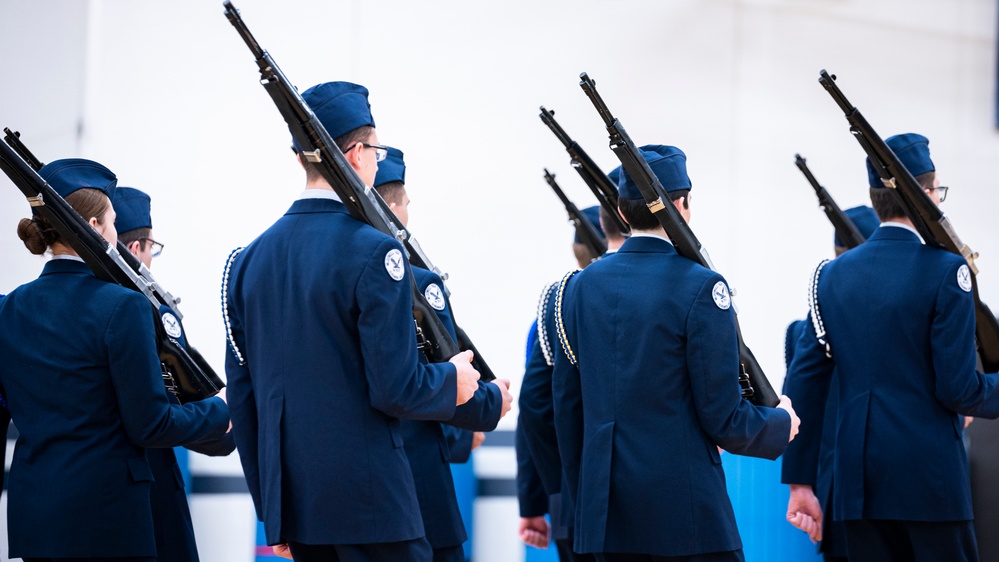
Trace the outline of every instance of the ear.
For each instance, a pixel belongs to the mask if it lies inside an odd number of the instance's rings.
[[[689,197],[689,194],[672,201],[675,208],[679,211],[684,211],[684,204],[685,200]]]
[[[620,208],[617,208],[617,212],[618,214],[624,222],[624,223],[629,225],[630,227],[630,224],[621,211]]]
[[[132,253],[133,255],[137,255],[141,249],[141,241],[135,240],[130,243],[127,246],[128,251]]]
[[[88,221],[91,227],[95,229],[95,230],[99,230],[100,223],[99,223],[97,218],[95,217],[91,217]]]

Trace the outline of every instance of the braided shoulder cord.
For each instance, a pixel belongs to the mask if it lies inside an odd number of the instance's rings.
[[[814,331],[818,342],[824,347],[827,358],[832,358],[831,351],[831,347],[826,338],[826,332],[819,308],[818,295],[818,288],[820,275],[823,268],[831,261],[827,259],[822,261],[815,270],[812,277],[809,293],[809,306],[811,313],[811,318]]]
[[[546,285],[539,300],[537,311],[537,322],[538,338],[543,355],[548,366],[553,366],[554,362],[551,343],[550,341],[544,314],[555,288],[559,282],[555,282]]]
[[[221,293],[223,319],[225,323],[227,338],[230,348],[241,366],[245,365],[246,361],[238,347],[233,336],[232,331],[228,308],[228,287],[231,268],[234,260],[245,247],[238,247],[231,252],[227,260],[224,270]]]
[[[562,312],[563,308],[563,298],[566,285],[570,278],[582,270],[578,269],[566,274],[559,283],[556,295],[555,308],[555,318],[559,341],[566,356],[572,365],[577,365],[577,358],[569,343],[565,330]]]

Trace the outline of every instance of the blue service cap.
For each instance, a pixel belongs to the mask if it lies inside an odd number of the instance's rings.
[[[843,211],[864,237],[868,239],[880,225],[880,220],[875,211],[870,206],[858,206]],[[834,245],[840,247],[845,246],[836,233],[834,236]]]
[[[375,126],[368,101],[368,90],[364,87],[353,83],[340,81],[323,83],[314,86],[305,91],[302,96],[327,131],[330,137],[334,140],[347,133],[363,126]],[[301,147],[293,140],[293,144],[296,152],[301,152]]]
[[[137,189],[129,187],[118,187],[112,201],[112,205],[116,213],[115,228],[119,234],[140,228],[152,228],[150,209],[150,197],[145,193]]]
[[[921,135],[913,133],[906,133],[889,137],[885,142],[913,177],[935,170],[928,148],[928,139]],[[869,179],[869,187],[874,188],[880,188],[884,187],[880,177],[868,158],[866,162]]]
[[[608,177],[615,186],[617,186],[620,180],[620,178],[622,167],[618,166],[609,173],[608,172]]]
[[[58,160],[48,163],[39,170],[39,175],[63,198],[80,189],[91,188],[100,190],[111,199],[114,198],[117,182],[115,174],[99,163],[90,160],[75,158]]]
[[[596,205],[581,210],[581,212],[594,226],[601,237],[606,238],[606,235],[601,226],[599,216],[600,206]],[[574,243],[580,244],[582,241],[577,230],[574,239]]]
[[[397,182],[405,183],[405,170],[404,155],[401,150],[391,147],[385,147],[389,150],[385,160],[378,163],[378,170],[372,187],[376,188],[388,183]]]
[[[679,148],[663,145],[646,145],[639,148],[642,155],[666,191],[671,192],[692,188],[686,169],[686,156]],[[626,170],[622,169],[618,183],[619,194],[621,198],[636,200],[643,199],[641,192],[629,176]]]

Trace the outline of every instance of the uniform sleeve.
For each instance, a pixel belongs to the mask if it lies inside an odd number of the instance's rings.
[[[536,469],[519,425],[516,431],[515,447],[517,460],[517,473],[516,477],[518,496],[519,513],[521,517],[532,517],[543,516],[549,512],[548,498]]]
[[[399,244],[393,240],[386,240],[376,247],[367,263],[356,288],[359,309],[358,326],[361,353],[372,406],[388,415],[400,418],[444,421],[454,416],[457,399],[456,368],[448,362],[432,364],[421,364],[418,359],[413,316],[413,281]],[[402,272],[397,280],[393,275],[400,267]]]
[[[728,451],[737,454],[773,459],[779,456],[787,446],[790,429],[790,416],[786,411],[774,408],[759,407],[742,398],[738,381],[739,367],[738,345],[735,316],[724,280],[718,275],[709,277],[698,292],[687,318],[687,360],[694,403],[700,425],[716,444]]]
[[[457,407],[454,416],[445,423],[456,428],[472,431],[481,431],[486,432],[494,430],[498,424],[502,410],[502,397],[500,389],[496,384],[486,383],[479,381],[477,390],[469,401]]]
[[[817,339],[813,330],[807,328],[800,331],[794,346],[793,358],[789,366],[785,381],[785,394],[791,399],[800,420],[799,433],[789,445],[784,455],[781,481],[787,484],[816,485],[817,474],[827,400],[832,374],[835,367],[834,361],[826,356],[825,348]],[[805,322],[811,325],[811,312]]]
[[[442,429],[450,452],[449,463],[454,464],[464,464],[471,458],[472,446],[474,432],[467,430],[459,429],[455,427],[447,425],[442,425]]]
[[[3,440],[0,443],[0,494],[2,494],[4,487],[4,474],[6,463],[6,452],[8,427],[11,419],[9,412],[4,408],[0,407],[0,440]]]
[[[559,452],[562,463],[568,494],[572,504],[576,504],[583,444],[583,416],[580,374],[576,365],[572,364],[561,350],[553,350],[554,364],[552,375],[553,413]],[[569,340],[574,342],[575,334],[571,325],[571,311],[566,306],[565,327]],[[575,279],[570,279],[567,283],[563,298],[567,305],[572,302],[570,296]]]
[[[999,416],[999,388],[996,374],[981,374],[976,371],[975,330],[976,324],[974,299],[971,290],[970,272],[966,264],[959,262],[950,267],[939,288],[930,332],[933,366],[936,374],[935,391],[937,398],[948,408],[960,414],[993,419]],[[968,290],[964,290],[959,279],[967,279],[964,285]]]
[[[534,338],[530,357],[527,364],[518,400],[520,410],[518,422],[518,436],[522,433],[543,483],[548,494],[557,494],[561,489],[561,465],[555,423],[552,375],[552,367],[547,364],[538,339]]]
[[[126,434],[133,443],[146,448],[180,446],[207,438],[220,437],[228,430],[228,408],[220,398],[212,398],[182,405],[171,404],[163,391],[163,384],[153,328],[153,311],[148,303],[139,293],[125,295],[117,304],[105,333],[105,344],[108,355],[110,374]]]

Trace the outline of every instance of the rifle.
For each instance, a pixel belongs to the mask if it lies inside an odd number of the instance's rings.
[[[866,153],[872,165],[882,179],[882,183],[900,198],[907,216],[926,243],[961,256],[967,261],[970,270],[976,317],[976,340],[979,358],[986,373],[999,371],[999,322],[986,304],[981,301],[977,280],[978,269],[975,262],[979,254],[961,241],[949,220],[927,194],[886,143],[874,130],[857,108],[850,104],[835,82],[836,77],[821,69],[819,81],[843,111],[850,126],[850,130]]]
[[[595,88],[595,83],[585,72],[580,75],[580,85],[602,118],[610,137],[610,147],[618,157],[624,169],[640,190],[649,208],[660,223],[679,254],[709,269],[715,269],[707,253],[673,204],[671,199],[618,119],[613,116]],[[744,342],[736,313],[735,319],[740,358],[739,382],[742,387],[742,395],[758,405],[773,407],[780,403],[777,396],[752,352]]]
[[[832,224],[839,239],[847,249],[851,249],[858,246],[866,241],[866,237],[862,235],[855,225],[839,207],[827,191],[817,180],[811,172],[803,158],[799,154],[795,154],[795,164],[807,179],[815,191],[821,207]]]
[[[603,237],[599,233],[591,222],[565,194],[556,181],[554,175],[545,168],[545,179],[564,205],[569,216],[569,220],[573,224],[579,238],[590,251],[594,261],[607,252],[607,247]]]
[[[433,271],[446,281],[447,276],[431,263],[414,237],[398,219],[376,190],[364,184],[314,113],[268,52],[262,49],[231,2],[227,0],[224,3],[225,15],[249,48],[255,59],[260,73],[260,82],[287,124],[295,140],[302,149],[301,156],[316,165],[320,173],[338,195],[352,217],[402,242],[408,258],[408,263]],[[495,376],[464,332],[456,324],[455,329],[459,342],[453,341],[441,321],[418,288],[411,273],[413,300],[413,312],[419,347],[431,362],[445,362],[465,348],[472,350],[474,355],[472,363],[479,372],[481,381],[493,380]],[[444,287],[445,295],[451,293]]]
[[[630,226],[620,216],[617,209],[618,195],[617,188],[610,179],[577,143],[571,139],[554,118],[554,111],[541,106],[540,118],[552,131],[565,147],[571,158],[570,162],[596,197],[601,206],[608,212],[622,234],[626,236],[630,233]]]
[[[33,209],[58,231],[61,237],[87,264],[98,278],[143,293],[160,319],[154,323],[165,386],[182,402],[201,400],[216,395],[225,385],[196,349],[188,343],[179,319],[180,315],[174,307],[178,301],[161,289],[144,267],[145,275],[132,266],[124,254],[138,262],[123,246],[113,247],[90,226],[36,171],[35,166],[41,167],[41,162],[31,154],[19,139],[19,135],[5,128],[5,143],[0,143],[0,167],[25,196]]]

